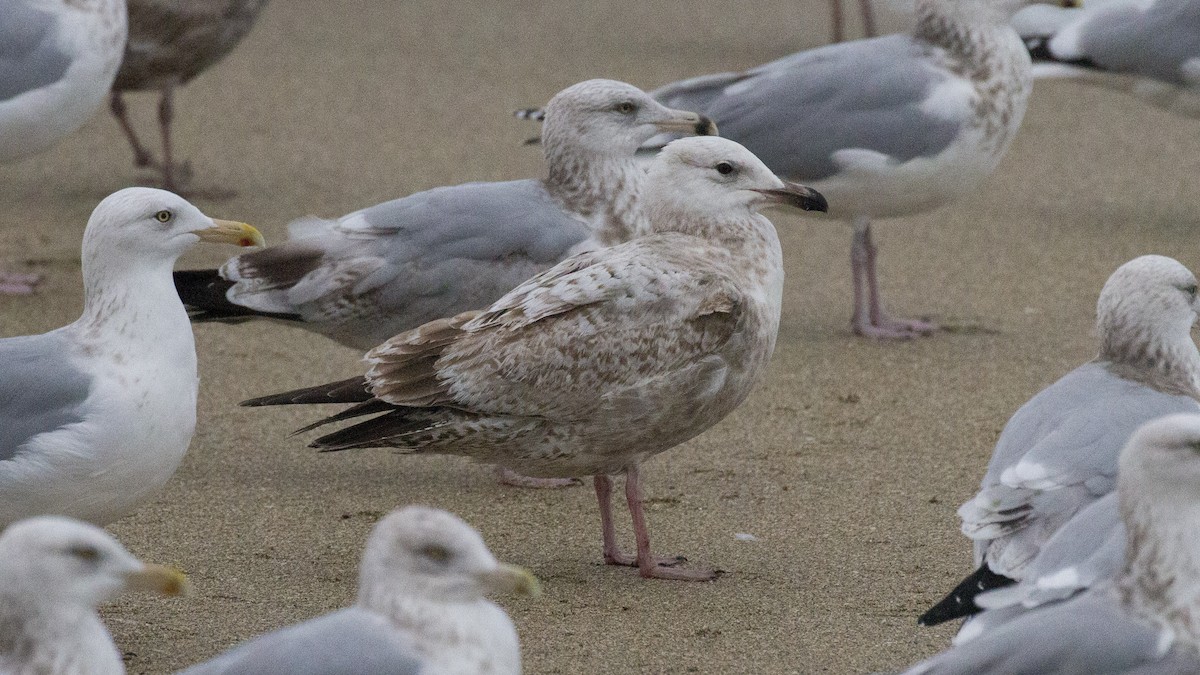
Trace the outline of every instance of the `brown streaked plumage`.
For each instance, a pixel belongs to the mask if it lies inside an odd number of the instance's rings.
[[[169,128],[173,119],[173,88],[182,86],[226,56],[250,30],[267,0],[127,0],[129,31],[125,55],[112,88],[111,109],[132,147],[136,167],[152,167],[160,171],[162,188],[176,192],[190,177],[190,166],[174,162]],[[162,160],[158,160],[138,139],[128,119],[126,106],[121,95],[126,91],[160,90],[159,119],[163,150]]]
[[[318,439],[315,447],[338,449],[381,446],[467,456],[536,476],[559,477],[594,475],[601,509],[605,560],[612,564],[637,564],[643,577],[712,580],[712,570],[677,570],[651,557],[637,471],[642,461],[702,433],[740,405],[764,373],[778,329],[783,273],[779,241],[770,222],[756,212],[765,205],[804,195],[812,208],[823,208],[823,198],[807,188],[784,184],[741,145],[719,138],[690,138],[673,143],[653,162],[644,188],[650,233],[621,245],[580,254],[528,280],[486,309],[437,320],[398,335],[367,353],[366,386],[374,397],[341,415],[343,419],[387,407],[388,412]],[[623,472],[638,545],[637,557],[624,556],[616,547],[609,496],[612,476]],[[336,389],[359,401],[354,380],[250,401],[249,405],[266,405],[329,400],[323,391]]]

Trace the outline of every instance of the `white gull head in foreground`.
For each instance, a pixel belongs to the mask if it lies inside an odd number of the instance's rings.
[[[1110,492],[1115,485],[1118,454],[1133,432],[1144,423],[1167,414],[1200,411],[1200,355],[1190,333],[1200,311],[1196,277],[1184,265],[1166,256],[1146,255],[1123,264],[1107,280],[1097,303],[1098,358],[1071,372],[1032,398],[1015,413],[1002,431],[978,494],[959,509],[963,532],[974,541],[977,570],[921,619],[923,623],[937,623],[979,611],[972,600],[975,594],[1025,577],[1025,570],[1051,536],[1080,510]],[[1091,555],[1087,549],[1078,550],[1079,556]]]
[[[128,188],[108,196],[94,210],[84,232],[81,263],[85,296],[82,316],[72,324],[44,334],[0,339],[0,526],[31,515],[59,513],[103,525],[129,512],[164,484],[178,466],[191,439],[195,424],[197,387],[196,357],[190,323],[172,284],[171,269],[178,256],[200,241],[253,245],[263,243],[260,233],[246,224],[213,220],[176,194],[148,188]]]
[[[126,590],[155,590],[165,595],[179,595],[186,591],[186,582],[180,572],[138,561],[107,533],[97,527],[64,517],[40,516],[11,524],[0,536],[0,646],[0,672],[57,675],[119,675],[125,672],[121,657],[95,608]]]
[[[537,595],[538,580],[522,568],[498,563],[477,532],[456,516],[438,509],[412,506],[388,514],[376,525],[368,540],[361,567],[357,605],[255,638],[207,662],[190,668],[180,675],[330,675],[360,673],[403,675],[441,675],[476,673],[511,675],[522,672],[517,632],[505,611],[484,596],[489,593]]]
[[[778,175],[812,185],[829,199],[831,215],[853,222],[854,234],[851,256],[854,296],[852,327],[856,333],[877,338],[908,338],[934,331],[935,325],[925,321],[893,319],[883,312],[871,227],[873,220],[922,213],[975,192],[1004,156],[1021,123],[1031,89],[1030,59],[1021,41],[1006,21],[1025,0],[916,0],[917,23],[913,32],[841,43],[797,53],[746,71],[701,76],[664,86],[651,93],[665,104],[698,111],[714,119],[723,136],[744,144]]]
[[[1183,674],[1200,672],[1200,568],[1200,539],[1195,535],[1200,525],[1200,414],[1176,414],[1144,424],[1131,438],[1121,455],[1118,487],[1121,519],[1129,533],[1123,567],[1115,580],[1107,581],[1069,600],[1032,610],[909,670],[910,675],[1084,673],[1130,673]]]
[[[812,189],[782,182],[743,146],[721,138],[690,138],[672,142],[651,162],[643,195],[650,233],[623,244],[577,255],[521,284],[488,308],[434,321],[394,337],[367,353],[368,376],[247,402],[256,405],[344,401],[359,404],[318,424],[374,413],[384,413],[316,440],[315,447],[334,449],[382,446],[465,456],[546,478],[593,475],[601,512],[605,562],[637,566],[644,577],[696,580],[713,579],[712,570],[677,568],[651,555],[639,479],[640,463],[705,431],[739,406],[764,374],[778,331],[783,276],[782,255],[773,225],[757,211],[782,202],[803,208],[824,209],[824,200]],[[610,501],[611,475],[626,473],[626,492],[637,540],[637,556],[626,556],[617,548]]]

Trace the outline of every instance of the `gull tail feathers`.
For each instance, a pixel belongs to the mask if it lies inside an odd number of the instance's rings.
[[[206,270],[181,270],[173,272],[174,282],[178,293],[187,310],[192,322],[203,322],[239,323],[257,318],[268,318],[287,321],[302,321],[301,316],[292,313],[259,311],[233,303],[228,299],[227,292],[234,286],[234,282],[224,279],[216,269]]]
[[[367,387],[366,379],[362,375],[344,380],[252,399],[241,402],[240,406],[251,407],[304,404],[349,403],[365,403],[372,400],[373,396]]]
[[[955,619],[968,617],[984,610],[975,603],[975,597],[987,591],[1011,585],[1015,580],[992,571],[985,562],[974,572],[963,580],[945,597],[918,618],[919,625],[931,626]]]

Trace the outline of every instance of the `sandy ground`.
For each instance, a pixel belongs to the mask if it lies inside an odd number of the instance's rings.
[[[1112,92],[1055,82],[1038,86],[1023,130],[997,175],[975,195],[941,211],[879,227],[886,298],[899,313],[932,315],[957,330],[906,344],[876,344],[849,335],[848,227],[836,222],[776,216],[789,268],[781,334],[768,380],[741,410],[701,437],[648,463],[644,471],[655,548],[719,566],[729,573],[712,585],[642,581],[630,570],[601,566],[598,518],[590,487],[543,493],[498,487],[488,469],[457,458],[415,458],[374,451],[318,455],[287,434],[320,411],[237,408],[240,399],[358,373],[357,353],[301,331],[272,325],[196,327],[202,376],[198,431],[184,465],[156,500],[110,528],[136,555],[187,569],[197,592],[184,600],[130,597],[104,612],[133,673],[161,673],[204,659],[249,636],[344,605],[353,598],[358,555],[366,533],[379,514],[414,501],[448,508],[478,527],[499,558],[528,566],[545,581],[540,600],[502,600],[520,628],[528,673],[859,672],[900,667],[945,647],[953,629],[919,629],[914,618],[970,569],[969,544],[958,532],[954,508],[973,492],[1003,422],[1030,395],[1093,354],[1093,303],[1108,273],[1135,255],[1156,252],[1200,265],[1194,234],[1200,223],[1196,126]],[[539,173],[539,154],[519,143],[537,130],[508,116],[511,109],[542,102],[565,85],[599,75],[650,87],[685,76],[754,65],[828,38],[824,2],[619,1],[564,3],[339,2],[277,0],[240,50],[179,94],[178,146],[193,162],[201,187],[235,187],[236,199],[197,203],[214,216],[245,219],[278,241],[288,220],[307,214],[332,216],[421,189],[469,180],[521,178]],[[114,121],[102,114],[50,153],[0,170],[0,262],[44,272],[48,282],[35,297],[0,297],[0,336],[39,332],[73,321],[81,305],[77,247],[88,214],[101,197],[139,179]],[[212,265],[232,250],[190,253],[181,266]],[[153,99],[147,94],[131,101],[149,131]]]

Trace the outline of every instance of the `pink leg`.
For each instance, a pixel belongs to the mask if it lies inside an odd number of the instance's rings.
[[[617,543],[611,503],[612,479],[606,475],[595,475],[594,480],[595,489],[599,505],[602,524],[603,552],[605,564],[638,567],[638,557],[622,553]],[[674,565],[684,561],[682,557],[669,557],[657,559],[657,564],[664,566]]]
[[[157,165],[150,151],[141,144],[127,116],[127,107],[124,102],[121,93],[113,91],[110,98],[110,109],[130,144],[134,154],[134,166],[139,167],[149,167]]]
[[[882,307],[876,271],[877,251],[871,237],[870,220],[864,217],[856,217],[854,221],[854,237],[851,254],[854,289],[854,311],[852,317],[852,327],[856,334],[878,339],[907,339],[930,334],[938,328],[935,324],[920,320],[896,319],[887,316]]]
[[[7,272],[0,270],[0,295],[27,295],[33,293],[36,286],[41,280],[41,275]]]
[[[844,20],[841,0],[830,0],[832,11],[832,42],[837,43],[844,40]]]
[[[574,478],[537,478],[523,475],[505,467],[495,466],[495,472],[501,484],[515,487],[535,489],[553,489],[577,486],[581,484],[581,480]]]
[[[863,24],[863,29],[866,37],[873,37],[877,35],[871,0],[860,0]]]
[[[165,190],[178,191],[175,173],[176,167],[173,161],[173,156],[170,129],[173,118],[173,88],[169,84],[162,89],[159,108],[159,122],[163,148],[163,160],[161,168],[162,174],[162,185]]]
[[[637,561],[640,575],[644,578],[651,578],[692,581],[712,581],[719,575],[716,571],[711,569],[682,569],[671,566],[683,561],[680,557],[669,564],[665,564],[651,555],[649,535],[645,519],[638,467],[634,465],[627,469],[625,490],[628,507],[632,517],[637,547]]]

